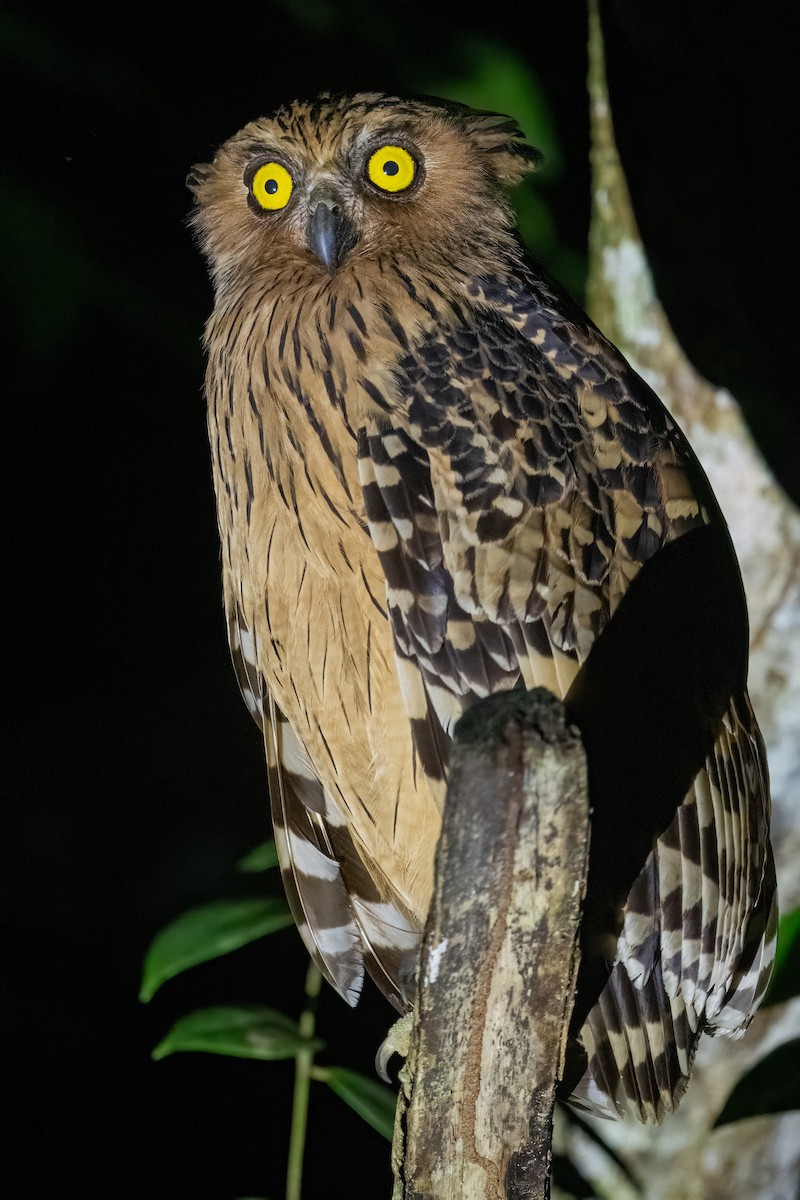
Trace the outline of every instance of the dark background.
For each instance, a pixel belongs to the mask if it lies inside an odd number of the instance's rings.
[[[466,93],[513,103],[521,77],[535,96],[551,165],[526,202],[547,263],[579,292],[589,212],[585,15],[581,4],[484,5],[482,15],[436,5],[231,0],[214,8],[163,5],[157,17],[119,6],[7,4],[0,11],[0,54],[6,134],[0,171],[2,318],[14,335],[3,339],[8,712],[13,746],[2,906],[13,936],[6,954],[3,1025],[14,1071],[5,1086],[14,1121],[3,1124],[14,1196],[233,1197],[281,1195],[290,1106],[291,1067],[184,1053],[154,1064],[148,1054],[177,1017],[194,1007],[249,1000],[299,1012],[305,959],[293,929],[168,983],[146,1008],[136,1001],[141,961],[152,935],[186,907],[219,897],[256,894],[267,883],[235,873],[236,858],[269,835],[261,744],[239,698],[229,664],[221,615],[217,540],[205,433],[200,336],[212,299],[204,268],[185,228],[187,169],[252,117],[324,88]],[[604,5],[611,96],[620,147],[657,285],[675,329],[698,368],[740,398],[758,440],[783,484],[798,497],[796,153],[788,117],[797,107],[796,18],[749,4],[618,0]],[[307,1195],[337,1198],[389,1195],[388,1146],[334,1097],[315,1084],[308,1149]],[[328,990],[319,1006],[327,1060],[368,1071],[391,1014],[375,993],[354,1014]]]

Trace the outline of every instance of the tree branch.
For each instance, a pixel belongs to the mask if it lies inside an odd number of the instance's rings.
[[[499,694],[474,706],[456,728],[450,780],[437,859],[434,893],[424,938],[415,1021],[399,1104],[393,1152],[394,1200],[542,1200],[550,1195],[551,1138],[556,1089],[562,1073],[578,965],[578,935],[588,858],[589,823],[585,761],[578,733],[565,726],[563,707],[548,691]]]
[[[776,824],[795,825],[794,799],[800,759],[800,513],[777,484],[754,443],[734,396],[701,377],[685,356],[657,296],[616,145],[606,78],[602,30],[597,0],[589,0],[589,91],[592,145],[592,215],[589,239],[590,265],[587,295],[589,314],[651,386],[683,428],[709,478],[730,529],[740,564],[748,602],[751,632],[750,692],[768,748]],[[800,902],[800,890],[792,872],[782,888],[783,904]],[[784,857],[779,841],[776,849],[779,866],[795,862],[796,846]]]
[[[782,910],[800,903],[800,880],[796,868],[800,846],[796,786],[800,773],[800,513],[777,485],[754,443],[733,395],[701,377],[685,356],[657,296],[616,145],[608,92],[598,0],[590,0],[589,67],[593,183],[588,305],[591,316],[659,395],[687,434],[709,478],[730,529],[740,563],[749,606],[751,635],[749,689],[768,749],[773,805],[773,837]],[[770,1030],[770,1016],[760,1015],[743,1042],[705,1039],[693,1069],[692,1085],[678,1113],[660,1130],[630,1125],[606,1124],[603,1137],[614,1144],[647,1183],[650,1200],[686,1195],[744,1197],[778,1200],[796,1189],[800,1148],[794,1114],[711,1132],[711,1125],[735,1081],[758,1054],[758,1039]],[[691,264],[687,264],[687,287],[691,286]]]

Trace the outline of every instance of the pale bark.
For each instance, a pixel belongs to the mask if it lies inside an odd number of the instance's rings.
[[[550,1195],[551,1138],[556,1087],[562,1073],[578,963],[578,933],[588,860],[589,820],[585,758],[577,731],[565,727],[563,707],[549,692],[499,694],[477,704],[458,726],[437,859],[434,893],[423,942],[418,1005],[399,1104],[393,1155],[396,1200],[543,1200]]]
[[[590,240],[589,308],[594,320],[656,391],[684,429],[708,475],[727,520],[740,562],[750,611],[751,635],[750,690],[768,749],[773,795],[773,842],[777,858],[781,907],[785,911],[800,903],[800,875],[795,867],[800,856],[800,514],[780,489],[758,451],[731,394],[700,377],[685,356],[657,299],[616,148],[606,85],[602,41],[596,3],[590,3],[590,94],[592,137],[593,207]],[[603,1124],[599,1131],[629,1159],[653,1200],[796,1200],[800,1163],[800,1118],[795,1113],[781,1118],[759,1118],[716,1131],[710,1129],[733,1083],[764,1051],[800,1029],[798,1003],[759,1014],[743,1042],[703,1038],[688,1093],[678,1113],[657,1130],[626,1124]]]

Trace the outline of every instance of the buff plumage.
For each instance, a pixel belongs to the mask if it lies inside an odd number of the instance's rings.
[[[747,618],[735,557],[709,485],[681,433],[652,392],[582,313],[522,253],[504,193],[538,158],[509,119],[457,107],[368,94],[296,104],[246,127],[189,177],[196,201],[193,220],[215,284],[215,308],[207,326],[209,427],[223,559],[224,596],[232,654],[245,701],[264,732],[275,833],[286,887],[303,939],[333,985],[355,1004],[366,968],[397,1008],[407,1007],[428,903],[453,724],[475,698],[517,687],[547,686],[563,699],[587,746],[594,818],[578,1023],[570,1073],[573,1103],[593,1111],[659,1121],[685,1089],[696,1042],[703,1029],[741,1034],[764,993],[774,950],[774,872],[768,843],[769,789],[763,746],[746,692]]]

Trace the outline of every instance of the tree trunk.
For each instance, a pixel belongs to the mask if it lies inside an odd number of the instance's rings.
[[[551,1141],[556,1088],[562,1073],[578,965],[578,935],[588,858],[589,823],[585,758],[577,731],[565,727],[563,707],[548,691],[497,694],[473,707],[456,728],[451,773],[437,857],[434,894],[425,932],[410,1053],[403,1073],[394,1144],[395,1200],[543,1200],[550,1195]]]

